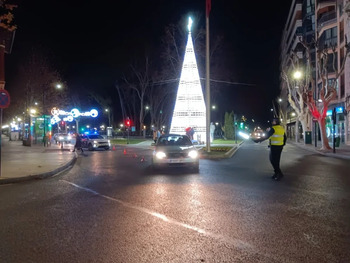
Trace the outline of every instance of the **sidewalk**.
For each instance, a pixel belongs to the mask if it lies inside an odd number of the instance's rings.
[[[8,137],[2,135],[1,160],[1,171],[0,184],[5,184],[19,182],[34,179],[40,179],[55,175],[72,165],[76,159],[76,154],[71,151],[73,145],[65,145],[62,150],[59,145],[52,144],[50,147],[44,147],[43,144],[38,144],[30,146],[23,146],[22,141],[9,141]]]
[[[287,140],[287,144],[291,144],[306,150],[319,154],[330,157],[345,159],[349,159],[350,161],[350,145],[340,144],[340,147],[335,147],[335,153],[333,153],[333,146],[330,142],[330,146],[332,147],[332,150],[326,151],[322,151],[320,150],[321,146],[321,142],[319,141],[317,142],[317,146],[316,148],[314,144],[306,144],[301,140],[300,142],[290,141],[292,140]]]

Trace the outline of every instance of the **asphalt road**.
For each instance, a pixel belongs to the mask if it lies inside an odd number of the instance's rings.
[[[267,143],[255,144],[247,141],[231,159],[217,160],[201,160],[199,173],[183,169],[153,171],[149,169],[151,149],[128,148],[125,155],[123,150],[87,152],[79,157],[74,167],[69,171],[53,178],[17,184],[0,186],[0,262],[182,262],[350,262],[350,161],[315,155],[288,144],[282,154],[281,166],[285,176],[280,182],[271,181],[272,169],[268,160]]]

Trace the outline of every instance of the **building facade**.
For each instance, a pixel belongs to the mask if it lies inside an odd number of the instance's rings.
[[[345,58],[346,50],[346,35],[350,40],[350,7],[349,0],[293,0],[283,33],[281,44],[281,69],[285,69],[288,65],[289,58],[292,52],[296,53],[300,59],[303,59],[302,47],[300,43],[300,38],[310,44],[314,39],[318,39],[318,45],[311,50],[311,60],[313,67],[312,72],[313,76],[316,81],[316,87],[314,97],[316,101],[319,99],[319,93],[321,85],[321,80],[316,72],[318,65],[315,61],[315,55],[318,50],[322,50],[326,47],[334,46],[336,48],[334,54],[335,58],[336,70],[339,70]],[[336,97],[330,104],[327,112],[326,125],[327,136],[330,142],[333,135],[340,137],[340,143],[350,144],[350,120],[348,112],[350,108],[350,59],[348,56],[345,66],[337,80],[336,78],[336,72],[331,65],[329,65],[328,77],[330,82],[337,81],[336,89],[337,93]],[[286,112],[287,120],[287,131],[292,135],[303,137],[303,133],[300,129],[297,118],[287,117],[293,115],[293,109],[286,103],[283,108]],[[307,126],[312,132],[312,139],[320,140],[317,123],[312,121],[312,116],[310,115],[307,122]],[[282,80],[281,95],[287,101],[287,90]],[[331,116],[334,109],[336,113],[336,125],[334,130]],[[330,56],[329,63],[333,62],[333,52]]]

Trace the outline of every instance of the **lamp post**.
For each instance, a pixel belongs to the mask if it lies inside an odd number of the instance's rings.
[[[46,128],[46,124],[45,105],[46,92],[51,88],[49,87],[43,90],[42,99],[42,110],[44,122],[43,133],[43,144],[45,148],[47,144]],[[62,87],[62,85],[60,84],[56,84],[56,89],[61,89]]]
[[[36,113],[36,109],[32,108],[29,111],[29,119],[28,132],[29,136],[28,134],[29,141],[28,145],[31,146],[32,142],[32,118]]]
[[[110,113],[110,111],[107,107],[105,110],[105,112],[109,113],[108,114],[109,126],[110,128],[111,126]]]

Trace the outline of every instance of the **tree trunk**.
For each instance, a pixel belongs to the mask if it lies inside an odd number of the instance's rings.
[[[302,130],[304,138],[304,143],[305,141],[305,132],[310,130],[308,128],[310,127],[307,127],[307,123],[305,119],[301,119],[300,121],[302,126]]]
[[[331,150],[331,146],[330,148],[329,143],[326,132],[326,119],[324,118],[320,119],[318,119],[319,128],[320,128],[321,137],[321,141],[322,145],[321,150]]]
[[[311,131],[311,127],[310,129],[308,119],[307,117],[304,117],[299,120],[301,123],[303,132],[304,144],[305,142],[306,137],[305,132],[307,131]]]
[[[299,121],[300,120],[296,119],[295,126],[295,142],[298,143],[299,141]]]

